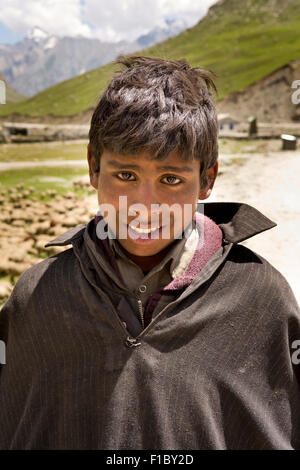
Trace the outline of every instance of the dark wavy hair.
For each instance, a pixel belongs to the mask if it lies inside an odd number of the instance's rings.
[[[124,65],[126,70],[119,71],[102,94],[92,116],[89,137],[90,150],[95,159],[97,166],[95,171],[100,171],[100,158],[104,149],[112,151],[120,155],[136,155],[142,150],[149,150],[153,159],[163,160],[172,152],[178,150],[182,160],[200,159],[200,181],[202,188],[207,185],[206,169],[211,168],[215,163],[218,157],[218,121],[212,92],[217,92],[213,79],[214,74],[210,71],[200,68],[192,68],[185,59],[177,60],[168,60],[139,56],[123,56],[115,63]]]

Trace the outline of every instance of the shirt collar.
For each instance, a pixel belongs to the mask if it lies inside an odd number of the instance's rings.
[[[231,202],[216,202],[212,203],[199,203],[196,209],[202,211],[204,205],[204,214],[212,219],[221,229],[223,233],[223,242],[226,244],[231,243],[236,244],[252,237],[262,232],[277,226],[277,223],[267,217],[254,207],[245,203]]]

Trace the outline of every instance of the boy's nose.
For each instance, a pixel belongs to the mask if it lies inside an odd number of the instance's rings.
[[[142,204],[146,206],[146,207],[150,209],[151,208],[151,204],[159,203],[156,198],[155,194],[155,190],[153,186],[150,182],[148,182],[141,184],[136,190],[132,199],[131,204]]]
[[[159,206],[160,202],[157,198],[155,191],[152,185],[148,183],[149,184],[144,184],[135,192],[134,196],[130,202],[129,200],[129,208],[131,205],[133,209],[139,212],[139,216],[145,223],[150,222],[151,217],[155,216],[156,214],[158,218],[161,212],[158,207],[154,208],[152,206],[154,205]]]

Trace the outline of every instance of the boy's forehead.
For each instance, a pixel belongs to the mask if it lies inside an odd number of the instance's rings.
[[[192,172],[200,168],[200,161],[195,159],[191,160],[184,160],[180,155],[180,151],[175,151],[169,154],[168,156],[161,160],[153,158],[153,153],[148,150],[143,150],[136,155],[128,154],[121,155],[109,150],[104,150],[101,157],[101,165],[104,164],[111,167],[117,167],[130,166],[136,169],[145,169],[145,167],[153,167],[159,169],[179,170],[187,172]]]

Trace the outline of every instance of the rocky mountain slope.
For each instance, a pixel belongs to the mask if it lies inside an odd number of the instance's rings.
[[[258,116],[270,122],[278,118],[289,121],[297,118],[298,111],[290,105],[292,80],[299,79],[297,68],[292,72],[292,64],[300,58],[300,0],[223,0],[210,8],[206,16],[195,26],[174,37],[142,51],[143,55],[166,57],[172,59],[185,57],[191,65],[209,68],[217,74],[217,79],[219,107],[222,107],[222,100],[229,96],[228,106],[241,117],[252,114],[252,108]],[[13,106],[7,106],[5,110],[0,107],[0,116],[12,114],[16,117],[21,115],[39,119],[59,118],[87,122],[101,92],[116,69],[113,64],[107,64],[50,88],[30,99]],[[249,93],[244,91],[251,87]]]
[[[27,37],[14,45],[0,45],[0,69],[7,80],[18,92],[28,97],[33,96],[39,92],[55,84],[71,78],[112,61],[120,54],[129,53],[151,45],[177,34],[186,28],[186,23],[179,20],[175,21],[166,21],[164,26],[156,28],[132,42],[122,41],[115,43],[104,42],[97,39],[91,39],[80,37],[59,37],[51,35],[37,27],[29,31]]]
[[[229,113],[235,118],[244,121],[250,116],[256,116],[259,121],[267,123],[286,122],[300,122],[300,58],[281,67],[267,76],[246,88],[246,90],[230,94],[218,104],[218,109],[219,113]],[[294,83],[294,88],[291,87]]]

